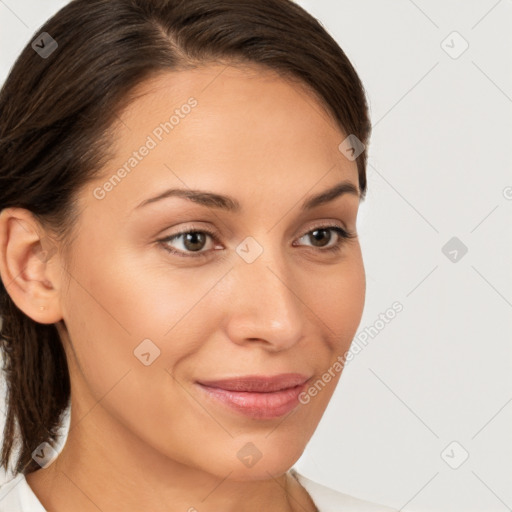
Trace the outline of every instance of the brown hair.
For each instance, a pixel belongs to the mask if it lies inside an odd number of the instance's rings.
[[[73,0],[42,26],[35,36],[47,32],[59,46],[44,59],[30,43],[23,49],[0,92],[0,210],[9,207],[26,208],[53,233],[64,248],[69,247],[77,215],[75,195],[82,186],[98,175],[111,156],[114,124],[119,113],[129,102],[135,87],[158,73],[185,69],[212,62],[259,64],[305,84],[321,101],[345,134],[353,134],[366,146],[371,130],[365,93],[359,77],[343,51],[317,20],[290,0],[94,0]],[[26,474],[40,468],[31,453],[44,441],[54,446],[63,415],[70,402],[70,380],[65,353],[55,324],[41,324],[32,320],[15,305],[2,282],[0,286],[0,313],[3,319],[0,336],[7,390],[7,406],[1,462],[7,471],[16,440],[22,445],[13,472]],[[363,199],[366,191],[366,152],[365,148],[357,159],[359,185]]]

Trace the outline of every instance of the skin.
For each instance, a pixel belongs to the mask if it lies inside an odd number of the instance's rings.
[[[37,323],[57,323],[67,355],[72,385],[72,413],[68,438],[58,458],[46,468],[27,475],[27,481],[47,511],[205,511],[316,510],[310,496],[287,471],[301,455],[320,420],[339,380],[340,372],[306,405],[299,404],[289,415],[268,420],[250,418],[209,400],[198,389],[194,381],[257,374],[270,376],[287,372],[305,373],[314,383],[349,347],[361,319],[365,297],[365,275],[359,239],[340,240],[334,230],[324,233],[323,245],[341,245],[339,253],[328,253],[310,234],[316,228],[333,223],[355,233],[360,197],[347,193],[306,213],[299,210],[303,200],[346,180],[358,188],[357,166],[337,149],[346,136],[311,92],[271,71],[250,67],[209,64],[197,69],[163,74],[141,85],[138,96],[120,116],[122,122],[116,127],[116,155],[101,178],[84,186],[77,197],[81,210],[77,234],[65,259],[59,245],[49,259],[41,258],[40,250],[47,249],[50,235],[26,210],[11,207],[0,214],[0,272],[16,305]],[[193,96],[199,103],[137,166],[100,201],[93,194],[146,140],[156,126]],[[231,196],[241,203],[242,211],[235,214],[175,196],[137,208],[142,201],[172,187],[199,189]],[[218,240],[207,237],[190,250],[183,237],[165,243],[156,241],[191,228],[217,230]],[[133,352],[145,338],[152,340],[161,353],[149,366],[143,365]],[[264,250],[250,265],[235,250],[248,235],[253,237]],[[247,443],[253,443],[263,456],[251,468],[241,463],[236,453]],[[182,257],[165,252],[164,245],[193,255]],[[194,257],[198,250],[208,256]]]

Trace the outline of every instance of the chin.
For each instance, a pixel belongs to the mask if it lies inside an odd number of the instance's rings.
[[[236,466],[230,469],[231,473],[229,475],[228,479],[232,481],[244,482],[253,481],[267,480],[272,477],[277,478],[284,474],[293,466],[293,462],[283,461],[279,464],[264,464],[261,459],[256,465],[251,468],[240,467]],[[222,476],[225,477],[227,473]]]
[[[274,443],[272,439],[273,433],[263,435],[259,439],[257,435],[250,439],[235,438],[232,444],[236,445],[235,456],[225,460],[221,471],[224,478],[229,472],[229,479],[235,481],[267,480],[272,477],[278,477],[287,472],[295,463],[303,453],[306,443],[298,440],[294,443],[290,442],[284,443],[276,435]],[[226,447],[225,453],[230,452],[232,448]],[[219,473],[218,466],[214,472]]]

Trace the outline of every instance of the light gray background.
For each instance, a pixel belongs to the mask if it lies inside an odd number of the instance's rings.
[[[339,386],[314,436],[297,465],[302,474],[340,491],[408,511],[499,512],[512,509],[512,356],[511,352],[512,288],[512,0],[365,0],[299,0],[334,36],[354,64],[368,92],[374,129],[369,149],[368,194],[360,209],[358,225],[367,275],[367,302],[358,333],[375,326],[370,340],[344,370]],[[38,27],[67,1],[0,0],[0,79],[2,83],[18,53],[34,37]],[[453,263],[441,249],[454,236],[469,249]],[[383,327],[377,320],[397,300],[405,309]],[[460,56],[465,40],[470,47]],[[466,455],[470,456],[456,469]]]

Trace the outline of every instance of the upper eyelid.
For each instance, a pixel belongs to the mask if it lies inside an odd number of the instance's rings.
[[[165,239],[186,234],[192,232],[203,232],[209,235],[218,239],[221,236],[219,230],[215,229],[192,225],[181,230],[163,237]],[[321,228],[325,229],[334,228],[338,227],[348,232],[350,231],[342,222],[338,221],[330,221],[326,220],[314,224],[300,233],[299,238],[312,231]]]

